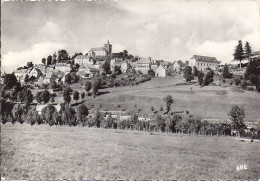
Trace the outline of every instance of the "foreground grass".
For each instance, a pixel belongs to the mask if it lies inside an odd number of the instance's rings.
[[[242,142],[232,137],[217,137],[193,136],[173,134],[169,135],[163,134],[158,134],[152,135],[147,132],[116,130],[108,130],[95,128],[69,127],[50,127],[46,125],[35,126],[15,124],[15,125],[8,124],[2,125],[1,136],[1,169],[2,177],[9,179],[253,179],[260,178],[260,142]],[[247,170],[237,171],[237,166],[242,164],[247,166]]]

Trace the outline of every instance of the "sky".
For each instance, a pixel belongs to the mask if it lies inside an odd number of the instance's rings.
[[[243,1],[245,0],[233,1],[202,0],[196,1],[191,0],[183,1],[158,0],[150,1],[133,1],[108,1],[52,2],[31,2],[27,1],[19,2],[14,2],[10,1],[2,3],[1,14],[1,54],[2,58],[1,69],[6,72],[11,72],[20,66],[24,66],[29,61],[36,63],[41,63],[41,59],[56,52],[61,49],[65,49],[71,56],[76,52],[86,53],[90,48],[100,47],[109,40],[112,45],[112,52],[118,52],[126,49],[132,55],[143,57],[151,57],[154,59],[162,59],[168,61],[181,60],[186,61],[194,55],[214,56],[220,61],[228,63],[233,59],[234,49],[240,39],[243,41],[243,46],[247,40],[254,51],[260,51],[260,1]]]

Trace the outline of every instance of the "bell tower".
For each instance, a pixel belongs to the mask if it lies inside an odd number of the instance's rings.
[[[107,50],[109,56],[112,52],[112,46],[109,41],[109,39],[105,45],[104,43],[104,47],[106,51]]]

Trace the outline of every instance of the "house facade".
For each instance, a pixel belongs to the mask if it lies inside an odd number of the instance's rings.
[[[66,63],[56,63],[55,70],[58,70],[62,72],[70,72],[71,70],[71,65]]]
[[[80,64],[78,65],[83,66],[92,65],[93,64],[93,60],[87,55],[77,55],[79,56],[75,57],[74,62],[76,64]]]
[[[120,58],[113,58],[112,60],[111,58],[110,65],[110,69],[113,73],[115,71],[115,67],[119,67],[120,69],[122,62],[123,64],[123,60]]]
[[[166,77],[167,73],[166,69],[161,65],[156,69],[155,73],[155,77]]]
[[[36,68],[34,68],[30,71],[29,76],[30,77],[32,77],[33,76],[37,78],[41,76],[42,75],[42,71],[41,73],[40,69]]]
[[[136,64],[136,71],[139,71],[143,73],[144,74],[148,74],[148,72],[151,68],[151,58],[149,57],[147,58],[139,58],[141,59],[137,61]]]
[[[121,70],[124,74],[125,73],[130,69],[130,66],[128,62],[124,61],[121,65]]]
[[[206,70],[210,68],[212,70],[216,70],[218,67],[219,63],[215,57],[203,56],[198,55],[194,55],[194,56],[190,58],[189,62],[189,66],[193,67],[194,66],[200,71]]]

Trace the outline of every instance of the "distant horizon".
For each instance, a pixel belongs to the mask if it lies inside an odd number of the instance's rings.
[[[1,48],[2,60],[2,66],[1,71],[10,72],[31,61],[35,64],[41,63],[41,59],[62,49],[66,50],[70,56],[81,52],[84,54],[91,48],[100,47],[109,40],[112,45],[112,52],[115,53],[125,50],[130,54],[141,57],[151,57],[152,59],[163,60],[171,62],[178,60],[186,61],[194,55],[198,55],[216,57],[218,61],[229,63],[233,60],[234,49],[239,40],[243,40],[243,47],[247,40],[250,44],[253,51],[260,51],[260,18],[260,2],[254,0],[246,1],[213,1],[152,1],[100,2],[27,2],[3,2],[1,10],[2,26]]]

